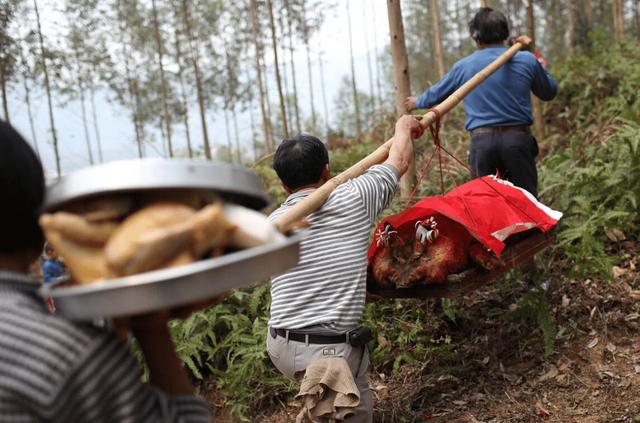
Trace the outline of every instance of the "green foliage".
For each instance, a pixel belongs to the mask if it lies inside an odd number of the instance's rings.
[[[250,421],[249,417],[257,410],[272,404],[279,396],[292,393],[294,388],[292,383],[279,374],[268,358],[265,346],[266,341],[268,308],[270,301],[268,284],[261,284],[251,289],[234,291],[232,295],[222,303],[196,313],[185,320],[171,322],[171,329],[179,356],[191,371],[194,377],[201,380],[211,375],[216,386],[223,394],[225,401],[225,406],[234,417],[243,421]]]
[[[563,136],[555,138],[555,150],[542,161],[539,172],[541,176],[541,195],[545,202],[565,213],[558,231],[558,250],[574,264],[569,269],[577,275],[598,275],[609,276],[611,267],[618,259],[607,253],[606,230],[619,229],[628,233],[637,233],[640,192],[640,98],[637,94],[637,87],[640,82],[640,70],[636,65],[640,57],[640,46],[630,43],[612,50],[596,47],[594,56],[575,56],[563,69],[560,76],[560,96],[557,101],[564,109],[558,114],[560,118],[552,123],[572,128]]]

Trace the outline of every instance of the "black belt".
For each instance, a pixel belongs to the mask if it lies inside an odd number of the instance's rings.
[[[493,133],[516,132],[521,132],[530,133],[530,125],[516,125],[514,126],[508,126],[486,127],[482,127],[476,128],[469,132],[473,135],[471,136],[484,133]]]
[[[348,342],[346,333],[341,335],[328,335],[310,334],[288,331],[288,339],[297,342],[307,342],[310,344],[333,344],[346,343]],[[287,330],[270,327],[269,330],[272,337],[280,336],[287,339]]]

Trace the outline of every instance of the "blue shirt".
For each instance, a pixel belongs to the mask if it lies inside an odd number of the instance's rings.
[[[547,70],[541,65],[533,54],[527,51],[522,51],[515,54],[513,58],[501,67],[467,95],[464,100],[464,108],[466,115],[465,129],[469,131],[479,127],[529,125],[533,122],[530,91],[542,100],[548,101],[554,98],[557,92],[557,84]],[[506,48],[502,46],[491,46],[479,50],[455,63],[451,70],[438,82],[417,98],[416,108],[428,108],[439,104],[472,77],[505,52]]]
[[[65,274],[65,268],[60,261],[51,259],[46,259],[42,261],[42,266],[43,279],[45,283],[49,282]]]

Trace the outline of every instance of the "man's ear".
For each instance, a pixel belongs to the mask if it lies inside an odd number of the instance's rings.
[[[292,190],[287,187],[281,180],[280,183],[280,184],[284,191],[288,194],[292,194]]]
[[[329,164],[327,163],[324,168],[322,172],[322,178],[326,181],[328,181],[330,178],[331,180],[331,173],[329,168]]]

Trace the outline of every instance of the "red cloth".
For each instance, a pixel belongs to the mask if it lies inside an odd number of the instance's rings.
[[[379,233],[388,222],[396,231],[413,230],[415,222],[439,213],[463,225],[473,237],[499,256],[506,245],[502,242],[510,235],[530,229],[537,228],[544,232],[552,228],[561,217],[562,213],[551,209],[538,201],[528,192],[506,181],[493,176],[485,176],[463,184],[443,196],[431,197],[422,200],[403,212],[386,218],[381,222],[376,231],[368,255],[371,260],[377,248]]]

